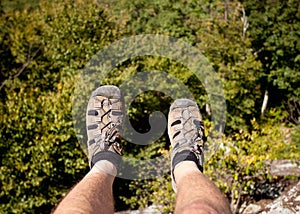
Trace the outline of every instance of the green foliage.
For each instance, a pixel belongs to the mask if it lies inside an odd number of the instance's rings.
[[[264,83],[264,88],[269,89],[270,99],[270,106],[274,107],[280,105],[279,103],[284,103],[283,108],[288,114],[288,120],[298,125],[299,110],[300,106],[300,92],[299,88],[300,80],[299,76],[300,42],[300,38],[298,33],[300,29],[299,21],[300,17],[299,8],[299,2],[296,0],[290,0],[282,2],[276,2],[269,0],[265,0],[263,1],[245,1],[245,5],[249,16],[249,31],[250,35],[253,39],[253,48],[259,59],[262,62],[263,68],[260,73],[261,78],[260,82]]]
[[[271,121],[261,124],[259,124],[254,118],[251,122],[252,126],[252,131],[241,130],[230,137],[225,137],[219,141],[220,147],[217,151],[211,158],[207,160],[204,166],[204,173],[213,180],[216,184],[223,192],[234,206],[240,205],[242,201],[249,200],[254,196],[258,184],[267,181],[277,180],[277,177],[269,175],[266,163],[273,160],[282,159],[299,160],[300,156],[299,143],[297,136],[299,136],[299,127],[289,128],[282,124],[275,123]],[[148,206],[150,204],[159,204],[162,212],[167,213],[172,212],[174,208],[173,206],[174,194],[172,189],[170,176],[166,175],[165,177],[148,180],[144,180],[132,181],[130,188],[136,193],[129,198],[124,198],[125,202],[130,204],[134,208],[139,207],[139,208]],[[156,150],[168,157],[168,150]],[[209,138],[208,144],[215,140]],[[205,125],[209,126],[209,123]]]
[[[138,180],[131,183],[130,188],[134,193],[130,198],[121,197],[128,204],[130,204],[131,208],[136,208],[141,209],[153,204],[159,205],[158,209],[163,213],[169,213],[174,211],[174,202],[176,197],[171,185],[171,180],[170,175],[152,180],[142,181]]]
[[[272,124],[275,122],[269,122],[262,124],[257,123],[257,122],[254,118],[251,122],[254,129],[250,132],[242,130],[230,138],[225,138],[223,141],[223,146],[213,158],[209,160],[207,167],[207,173],[224,191],[231,200],[231,204],[238,203],[247,197],[253,195],[258,183],[268,180],[276,179],[276,177],[271,177],[268,173],[266,165],[267,161],[282,159],[298,160],[300,156],[298,141],[291,138],[292,129],[282,124]]]
[[[4,10],[12,10],[10,9],[17,10],[21,10],[25,8],[33,8],[38,7],[39,3],[39,1],[37,0],[1,0],[0,2],[3,6]]]
[[[63,2],[43,3],[35,10],[8,11],[1,16],[1,58],[6,60],[1,60],[1,126],[0,130],[1,142],[1,177],[0,209],[10,213],[30,213],[49,212],[66,193],[87,171],[88,167],[86,157],[77,140],[74,129],[71,111],[72,107],[72,95],[77,74],[84,65],[100,48],[109,43],[118,32],[114,25],[106,18],[102,8],[87,2],[75,4],[72,0]]]
[[[42,1],[38,4],[29,4],[25,1],[0,1],[0,101],[0,155],[1,161],[0,172],[0,210],[6,213],[32,213],[49,212],[67,192],[88,170],[86,157],[77,140],[71,113],[75,84],[80,73],[89,60],[102,48],[125,36],[140,34],[163,34],[182,39],[198,48],[210,61],[224,85],[227,107],[226,131],[219,149],[205,164],[205,173],[216,182],[234,205],[253,195],[257,183],[275,179],[271,177],[265,169],[265,161],[280,159],[298,160],[300,156],[299,127],[282,123],[288,119],[297,125],[299,121],[300,98],[299,75],[299,3],[295,0],[283,1],[246,1],[242,3],[235,1],[186,0],[182,1],[161,0],[149,1],[144,0],[132,1],[100,1],[96,4],[86,0]],[[203,84],[184,65],[163,57],[153,56],[145,56],[130,59],[117,65],[101,83],[106,84],[122,85],[131,75],[146,71],[163,71],[172,75],[187,86],[194,96],[201,109],[207,129],[211,126],[211,115],[205,108],[209,101]],[[140,180],[132,181],[128,188],[132,194],[125,193],[123,187],[117,188],[116,195],[132,207],[139,208],[154,204],[160,204],[163,212],[173,212],[175,195],[172,191],[169,174],[159,178],[143,180],[143,172]],[[166,94],[155,91],[149,91],[136,97],[128,110],[130,120],[136,130],[142,133],[149,131],[150,127],[148,123],[149,115],[154,111],[160,111],[167,115],[172,98]],[[151,159],[160,156],[168,158],[169,141],[166,133],[156,142],[146,146],[138,146],[124,141],[125,155],[140,160]],[[268,108],[263,118],[259,117],[265,88],[270,94]],[[176,85],[171,85],[166,81],[161,81],[160,85],[176,90]],[[152,84],[156,80],[149,78],[146,83]],[[81,103],[88,102],[83,100],[76,100]],[[211,138],[208,144],[215,142]],[[158,163],[159,167],[166,163]],[[144,84],[127,82],[130,84]]]
[[[68,112],[72,109],[69,95],[70,85],[69,88],[64,88],[58,93],[42,94],[38,88],[24,88],[17,92],[12,91],[6,98],[5,114],[1,117],[1,158],[2,162],[1,167],[1,210],[11,213],[36,212],[49,211],[68,190],[68,187],[76,182],[76,176],[82,176],[86,168],[85,158],[83,153],[74,136],[72,121]]]
[[[236,1],[226,3],[227,5],[220,4],[219,2],[210,5],[209,17],[202,25],[198,25],[196,31],[196,40],[201,41],[195,45],[200,49],[204,51],[204,55],[207,56],[214,67],[219,76],[223,81],[227,104],[227,132],[230,132],[232,129],[236,131],[241,128],[245,128],[249,125],[252,118],[259,115],[257,108],[260,104],[261,93],[260,90],[261,87],[258,81],[258,72],[261,67],[261,63],[257,61],[251,50],[251,40],[243,31],[245,23],[241,22],[243,7]],[[202,19],[198,20],[193,20],[199,23]]]
[[[224,82],[226,96],[228,116],[227,122],[228,126],[227,133],[242,126],[246,128],[253,116],[259,116],[261,112],[256,109],[261,107],[262,101],[261,86],[259,82],[259,74],[262,64],[256,58],[252,51],[252,43],[245,30],[247,22],[242,22],[243,14],[243,6],[237,1],[233,1],[227,2],[225,6],[223,2],[193,1],[175,2],[166,0],[164,1],[139,1],[129,2],[121,1],[115,5],[111,5],[113,16],[120,17],[126,23],[128,34],[151,33],[157,33],[180,38],[196,46],[210,61],[219,76]],[[205,94],[205,92],[194,89],[195,84],[190,78],[185,82],[192,90],[196,96],[201,94]],[[185,75],[186,71],[182,70],[178,77]],[[165,63],[161,68],[168,69]],[[204,107],[204,102],[200,104]]]

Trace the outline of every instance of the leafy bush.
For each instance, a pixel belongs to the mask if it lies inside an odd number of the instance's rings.
[[[166,0],[152,1],[123,1],[114,2],[100,1],[96,4],[86,0],[43,1],[31,8],[25,0],[16,2],[0,1],[0,95],[0,155],[1,161],[0,172],[0,210],[6,213],[32,213],[49,212],[75,183],[88,171],[85,155],[77,140],[72,117],[72,98],[76,81],[87,62],[102,48],[125,36],[146,33],[157,33],[176,37],[188,42],[198,48],[210,61],[224,85],[227,105],[227,127],[218,151],[206,161],[205,172],[223,191],[235,207],[246,198],[252,196],[258,183],[274,179],[266,172],[265,160],[286,159],[299,160],[300,156],[299,127],[284,122],[290,121],[295,124],[299,123],[299,62],[299,51],[297,1],[277,2],[273,8],[273,1],[260,2],[214,1],[203,0],[199,1],[188,0],[183,2]],[[146,56],[127,60],[119,64],[102,83],[120,85],[130,76],[139,72],[157,70],[171,74],[188,87],[195,97],[202,111],[207,129],[211,127],[211,115],[207,109],[209,102],[204,86],[184,65],[162,57],[154,56]],[[123,201],[135,208],[144,207],[150,204],[159,204],[164,212],[172,212],[175,195],[171,188],[170,177],[167,173],[163,177],[144,180],[141,173],[141,179],[133,181],[128,188],[133,192],[128,196],[127,187],[121,186],[116,188],[116,197],[121,196]],[[136,131],[147,132],[150,128],[148,121],[150,113],[159,110],[166,115],[172,98],[162,92],[150,91],[137,96],[127,112]],[[169,144],[166,132],[156,143],[141,147],[124,141],[125,156],[140,159],[150,159],[159,156],[168,157]],[[265,90],[271,92],[267,111],[262,118],[260,110]],[[162,81],[161,85],[176,89],[175,86]],[[22,3],[19,8],[10,8],[15,3]],[[214,140],[210,139],[208,143],[213,144]]]
[[[76,75],[88,60],[94,54],[104,45],[111,41],[118,31],[103,13],[103,8],[87,1],[81,4],[76,4],[72,1],[58,2],[43,2],[39,8],[19,11],[7,11],[1,15],[0,23],[1,27],[1,58],[1,77],[1,101],[0,105],[1,117],[0,135],[1,141],[0,146],[1,170],[0,181],[1,185],[0,200],[0,209],[7,213],[34,213],[49,212],[67,192],[88,170],[87,159],[78,142],[74,131],[72,115],[72,97]]]
[[[241,130],[231,137],[225,137],[219,141],[219,149],[205,162],[204,169],[204,174],[214,181],[230,201],[233,209],[236,209],[243,202],[247,200],[253,200],[258,184],[278,179],[276,177],[269,174],[267,166],[267,161],[282,159],[299,160],[300,154],[298,138],[292,138],[292,133],[300,135],[298,131],[294,132],[294,129],[281,124],[274,126],[274,122],[271,121],[266,123],[260,124],[253,118],[251,131]],[[134,208],[139,207],[145,207],[151,204],[161,205],[160,210],[165,213],[173,212],[174,206],[174,193],[172,189],[170,175],[167,174],[163,177],[157,178],[150,180],[143,180],[133,181],[129,187],[136,193],[129,198],[122,198],[129,204]],[[158,150],[168,157],[167,150]],[[212,138],[206,143],[212,143]]]

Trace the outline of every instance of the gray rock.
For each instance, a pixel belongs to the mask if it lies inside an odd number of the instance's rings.
[[[117,214],[160,214],[162,213],[158,210],[160,210],[160,206],[158,205],[152,205],[148,207],[143,209],[137,210],[122,211],[120,212],[114,213]]]
[[[298,183],[287,192],[275,200],[271,203],[265,206],[263,210],[262,214],[276,214],[280,213],[289,214],[295,214],[300,213],[300,180]]]
[[[263,208],[259,205],[253,204],[249,204],[242,212],[242,214],[252,214],[257,213]]]

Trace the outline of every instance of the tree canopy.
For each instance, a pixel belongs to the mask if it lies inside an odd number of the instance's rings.
[[[75,122],[72,117],[72,104],[76,83],[85,67],[99,51],[117,41],[134,35],[151,34],[161,34],[179,39],[198,49],[209,61],[224,87],[226,106],[226,129],[221,139],[209,139],[208,144],[218,140],[220,146],[214,155],[206,161],[205,170],[208,176],[215,181],[234,206],[239,206],[242,200],[254,199],[259,183],[278,180],[265,170],[267,160],[282,159],[300,160],[299,126],[300,110],[300,75],[299,71],[300,51],[300,6],[297,0],[277,1],[270,0],[256,1],[218,0],[214,1],[204,0],[199,1],[189,0],[122,1],[55,0],[37,2],[0,0],[0,92],[1,96],[0,109],[0,159],[0,210],[4,213],[49,213],[74,184],[78,182],[88,170],[87,158],[78,140],[78,131],[74,126]],[[147,71],[163,71],[174,76],[192,92],[202,112],[207,132],[213,127],[210,109],[210,100],[203,83],[186,67],[181,63],[161,56],[143,56],[132,58],[118,64],[102,83],[120,85],[132,75]],[[169,174],[161,178],[145,179],[131,181],[116,180],[114,189],[117,209],[121,209],[125,206],[136,208],[146,206],[153,203],[162,205],[163,212],[172,212],[174,195],[171,187]],[[148,121],[150,113],[160,111],[167,115],[172,98],[161,92],[152,90],[141,94],[134,99],[127,113],[134,128],[141,133],[147,132],[150,128]],[[143,160],[153,158],[161,155],[167,158],[170,146],[166,131],[157,141],[145,146],[133,145],[129,142],[124,141],[125,156],[132,157]],[[265,101],[267,105],[263,115],[261,109]],[[164,81],[161,85],[167,85],[169,81]]]

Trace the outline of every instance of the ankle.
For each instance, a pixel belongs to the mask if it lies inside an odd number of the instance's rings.
[[[105,160],[101,160],[95,163],[95,164],[90,171],[89,174],[98,173],[100,172],[108,174],[114,177],[116,176],[117,172],[117,170],[114,164],[109,161]]]
[[[183,179],[181,178],[187,177],[191,174],[195,173],[198,174],[200,173],[201,175],[201,172],[197,166],[198,165],[194,162],[192,161],[182,161],[175,166],[174,171],[174,177],[177,184]]]

